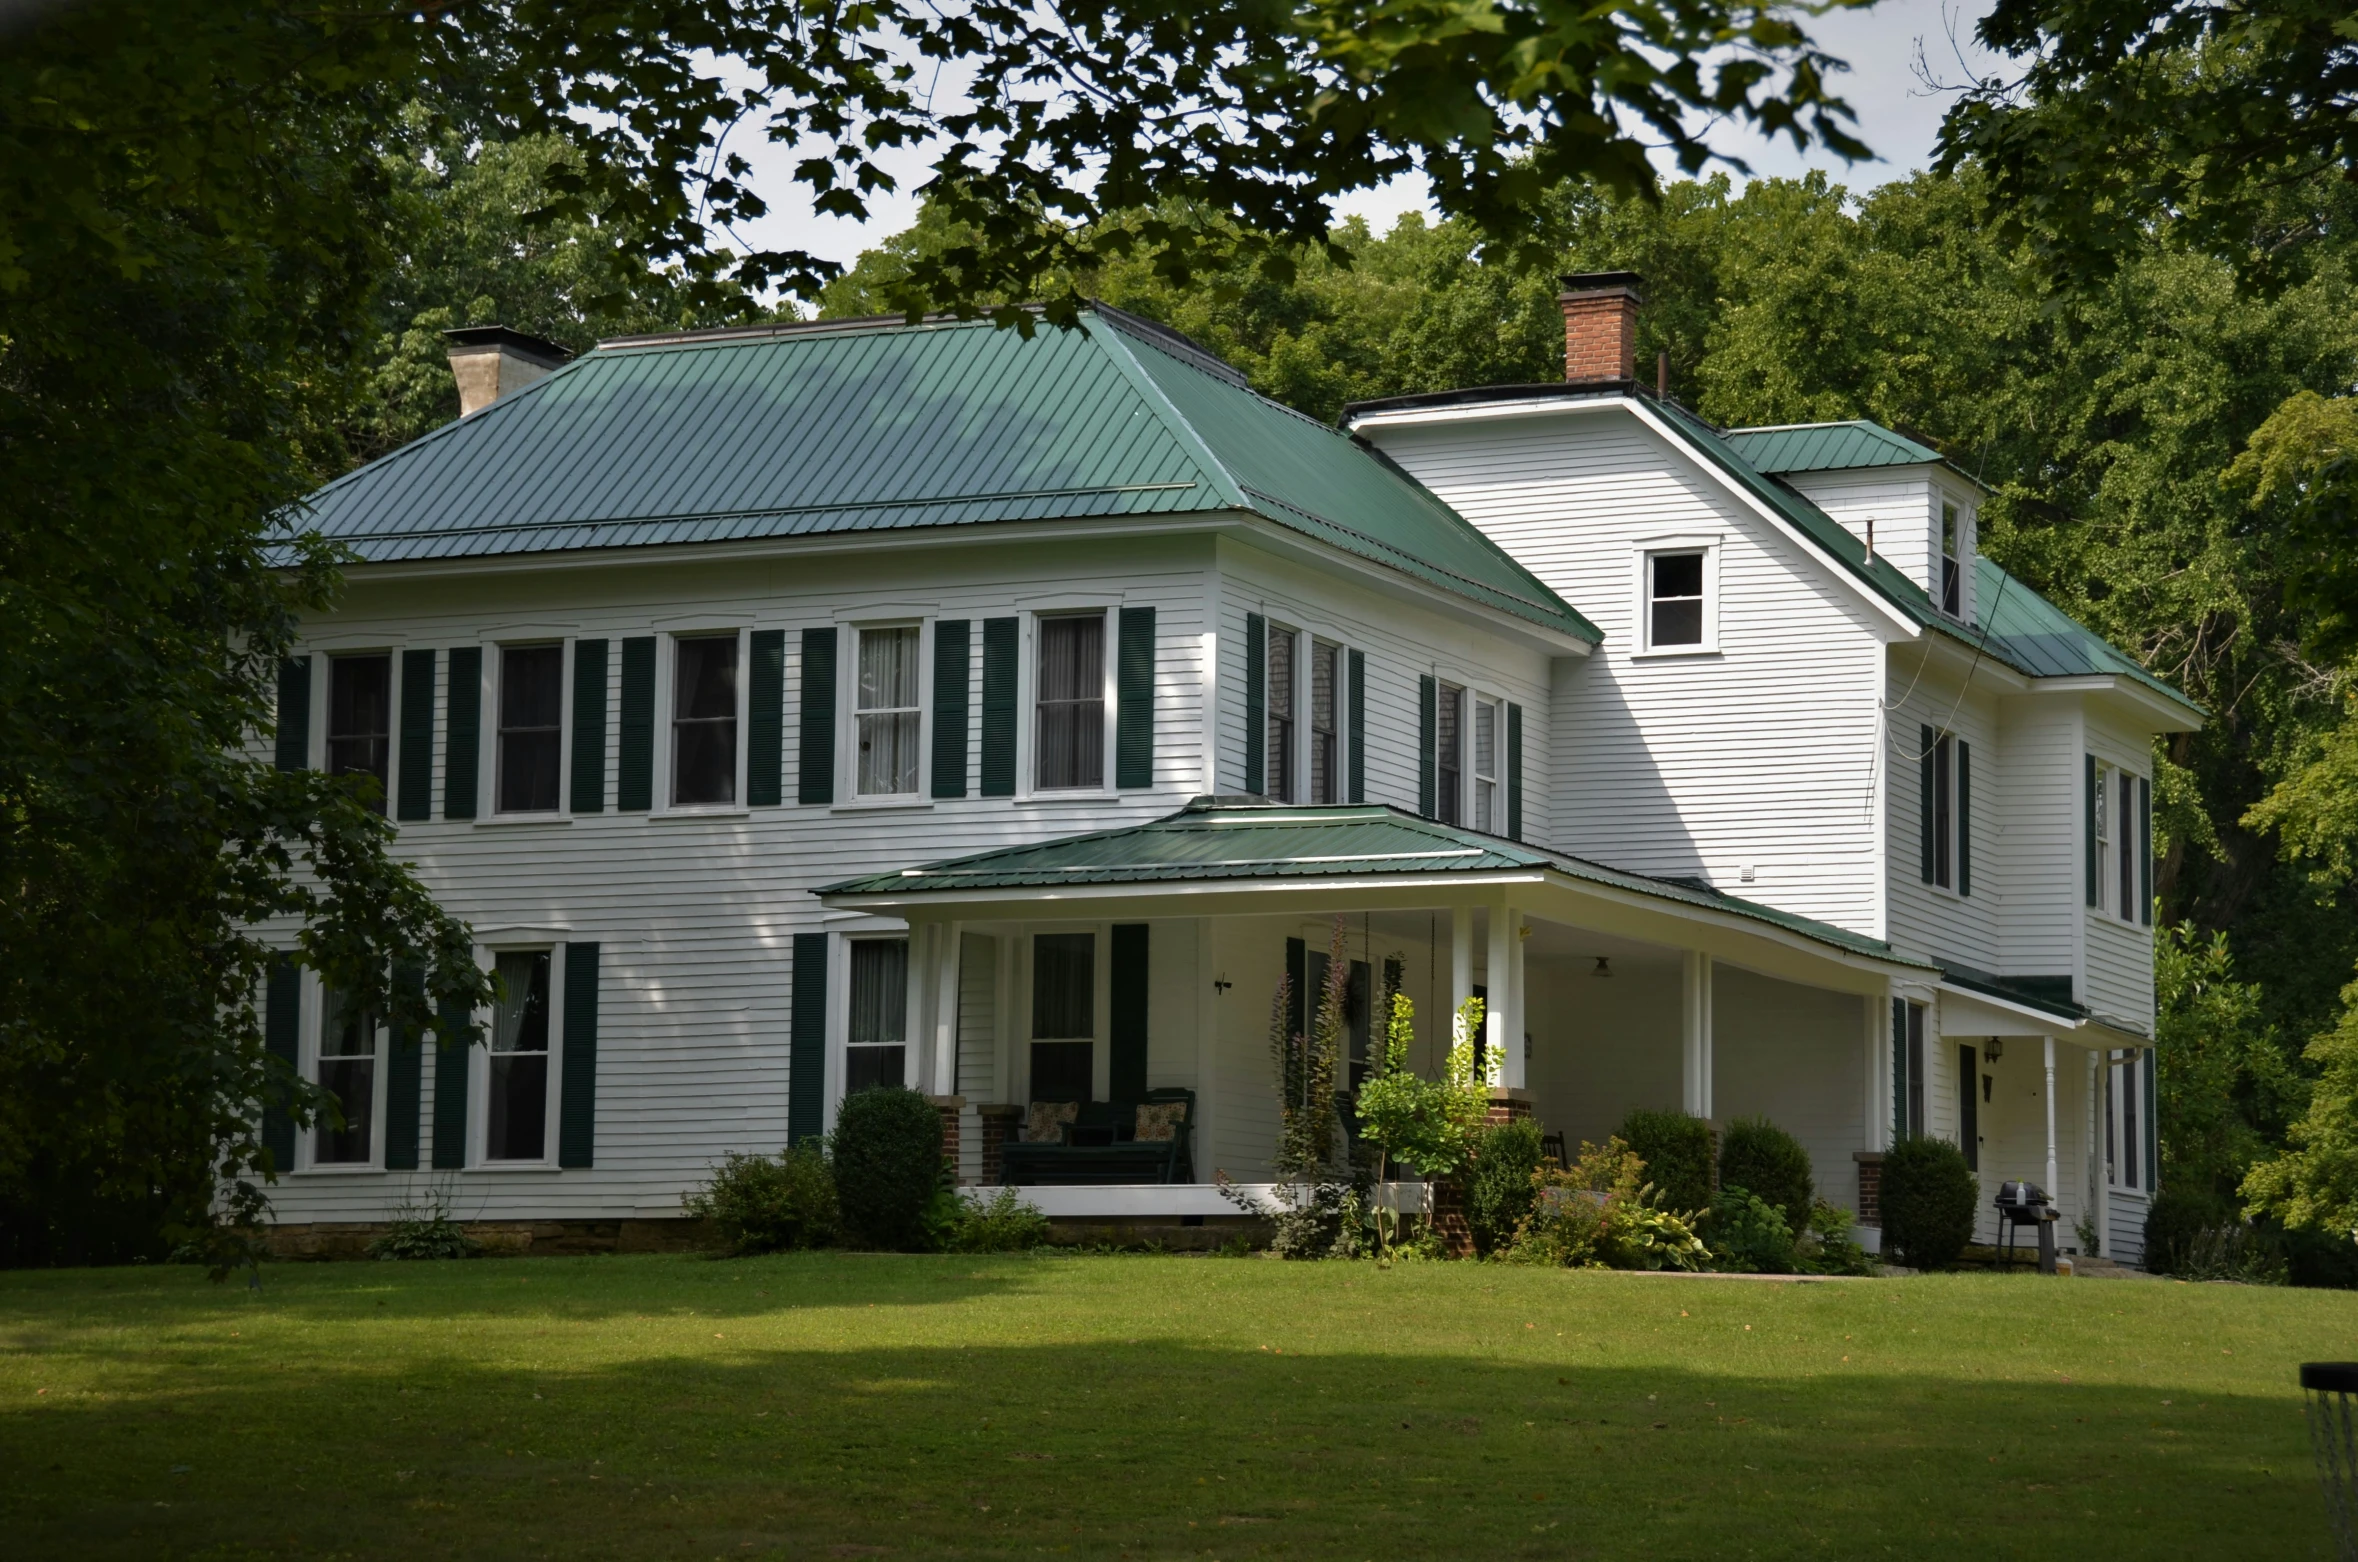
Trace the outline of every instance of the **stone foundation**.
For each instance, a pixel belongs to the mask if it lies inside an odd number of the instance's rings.
[[[481,1245],[484,1256],[572,1256],[623,1253],[671,1253],[701,1250],[711,1244],[702,1222],[684,1218],[640,1219],[457,1222],[462,1230]],[[271,1256],[285,1261],[367,1259],[369,1245],[388,1230],[387,1223],[367,1222],[319,1223],[273,1225],[266,1239]]]

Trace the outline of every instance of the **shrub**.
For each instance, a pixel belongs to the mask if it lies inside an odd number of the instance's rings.
[[[1705,1229],[1715,1268],[1736,1273],[1790,1274],[1798,1268],[1795,1235],[1779,1208],[1745,1188],[1723,1185],[1711,1206]]]
[[[1692,1213],[1709,1207],[1712,1195],[1712,1153],[1709,1127],[1703,1120],[1683,1113],[1639,1109],[1628,1114],[1617,1137],[1642,1160],[1660,1207]]]
[[[862,1246],[897,1251],[921,1251],[927,1247],[927,1208],[946,1181],[939,1111],[919,1092],[904,1088],[879,1088],[857,1092],[842,1101],[829,1143],[845,1237]]]
[[[463,1259],[478,1255],[482,1246],[450,1217],[447,1194],[436,1189],[421,1203],[403,1202],[385,1232],[367,1245],[368,1255],[379,1260],[396,1261]]]
[[[1789,1232],[1797,1236],[1808,1227],[1816,1196],[1810,1154],[1797,1138],[1762,1117],[1736,1119],[1723,1130],[1719,1162],[1719,1183],[1723,1190],[1731,1186],[1747,1190],[1781,1212]]]
[[[1882,1167],[1881,1196],[1882,1231],[1886,1250],[1908,1267],[1929,1270],[1953,1266],[1971,1239],[1979,1197],[1979,1184],[1958,1148],[1944,1140],[1920,1136],[1902,1139],[1887,1152]]]
[[[1472,1151],[1473,1160],[1465,1179],[1465,1214],[1478,1252],[1485,1256],[1505,1250],[1536,1197],[1533,1176],[1542,1162],[1542,1134],[1538,1125],[1526,1119],[1488,1126],[1475,1132]]]
[[[2152,1200],[2145,1223],[2145,1267],[2154,1274],[2176,1275],[2191,1244],[2201,1232],[2236,1223],[2237,1218],[2227,1201],[2208,1188],[2197,1185],[2167,1187]]]
[[[709,1181],[682,1201],[688,1215],[708,1222],[728,1253],[742,1255],[826,1246],[837,1238],[839,1218],[835,1179],[824,1155],[816,1145],[805,1143],[778,1158],[734,1153],[726,1156]]]
[[[2314,1227],[2285,1228],[2279,1233],[2288,1265],[2288,1280],[2293,1286],[2344,1289],[2358,1289],[2358,1244],[2349,1233],[2333,1232]]]
[[[1050,1221],[1038,1208],[1023,1200],[1013,1188],[1003,1188],[988,1199],[958,1197],[961,1211],[950,1233],[947,1247],[956,1252],[981,1253],[1021,1251],[1043,1246],[1050,1240]]]
[[[2225,1280],[2256,1284],[2281,1285],[2288,1282],[2288,1264],[2281,1237],[2271,1229],[2233,1221],[2196,1232],[2177,1255],[2175,1274],[2187,1280]]]
[[[1876,1272],[1876,1261],[1851,1235],[1855,1220],[1851,1212],[1820,1198],[1813,1203],[1808,1229],[1797,1238],[1797,1248],[1802,1268],[1810,1273],[1870,1276]]]
[[[1601,1148],[1584,1143],[1574,1166],[1567,1171],[1546,1166],[1532,1175],[1535,1198],[1507,1254],[1514,1261],[1561,1266],[1656,1270],[1664,1268],[1697,1269],[1708,1252],[1683,1217],[1658,1205],[1654,1185],[1644,1181],[1644,1164],[1618,1137]]]

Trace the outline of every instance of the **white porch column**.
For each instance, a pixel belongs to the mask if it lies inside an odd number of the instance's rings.
[[[933,1042],[932,1093],[938,1095],[958,1094],[959,970],[962,924],[954,922],[940,925],[936,930],[935,997],[933,1019]]]
[[[1682,974],[1682,1077],[1684,1110],[1693,1116],[1707,1118],[1713,1116],[1713,1065],[1712,960],[1708,954],[1692,950],[1684,952]]]
[[[2059,1197],[2057,1185],[2057,1139],[2055,1099],[2056,1062],[2054,1037],[2046,1035],[2043,1039],[2046,1148],[2045,1165],[2045,1188],[2051,1200]]]
[[[1502,903],[1489,908],[1487,975],[1488,1000],[1485,1015],[1485,1051],[1493,1079],[1501,1086],[1519,1088],[1524,1084],[1520,1040],[1511,1029],[1515,1007],[1515,929],[1520,919],[1515,911]]]
[[[1512,931],[1509,966],[1511,1003],[1509,1025],[1511,1071],[1508,1083],[1517,1088],[1528,1088],[1529,1059],[1525,1049],[1525,1037],[1528,1029],[1526,979],[1524,945],[1531,928],[1521,913],[1517,910],[1509,916]]]
[[[908,927],[904,977],[905,1001],[902,1039],[905,1062],[904,1084],[921,1091],[929,1091],[932,1062],[931,1013],[937,995],[932,968],[935,928],[934,924],[911,922]],[[848,1014],[848,999],[842,1006]],[[844,991],[849,993],[848,979]]]
[[[1472,945],[1473,935],[1473,908],[1461,905],[1451,908],[1451,968],[1449,994],[1449,1015],[1442,1018],[1438,1033],[1445,1038],[1450,1037],[1452,1017],[1472,993],[1473,979]],[[1445,1039],[1442,1044],[1445,1050],[1449,1042]]]

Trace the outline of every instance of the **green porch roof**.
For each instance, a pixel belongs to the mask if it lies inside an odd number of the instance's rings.
[[[1389,805],[1287,806],[1247,797],[1198,797],[1179,812],[1137,825],[987,852],[833,884],[817,891],[822,897],[905,896],[947,892],[1344,876],[1424,875],[1534,869],[1771,925],[1850,952],[1914,967],[1924,963],[1896,955],[1887,943],[1721,893],[1699,882],[1630,873],[1546,849],[1427,820]]]
[[[1511,557],[1411,479],[1346,435],[1254,394],[1234,371],[1153,324],[1103,307],[1086,310],[1077,329],[1021,333],[982,322],[822,322],[608,342],[545,378],[332,483],[312,498],[307,523],[366,562],[478,557],[1071,518],[1246,512],[1496,610],[1594,644],[1599,632]]]
[[[1948,464],[1939,452],[1865,419],[1834,423],[1731,429],[1724,435],[1731,447],[1756,469],[1769,475],[1924,464]]]

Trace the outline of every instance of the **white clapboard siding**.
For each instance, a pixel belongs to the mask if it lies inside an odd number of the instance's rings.
[[[1901,954],[1995,972],[1999,966],[1999,929],[2004,920],[2006,883],[2002,872],[2005,775],[1995,697],[1934,670],[1918,676],[1919,653],[1905,648],[1892,653],[1888,696],[1889,838],[1888,938]],[[1947,889],[1924,881],[1922,827],[1924,805],[1923,728],[1951,733],[1970,747],[1969,820],[1970,894],[1960,894],[1955,871]]]
[[[2000,702],[1995,798],[1999,839],[1991,862],[2004,910],[1999,922],[1997,971],[2013,975],[2073,975],[2078,994],[2076,931],[2084,897],[2079,838],[2081,834],[2079,720],[2076,700],[2030,695]]]
[[[1713,1115],[1722,1121],[1763,1115],[1798,1138],[1811,1154],[1813,1178],[1821,1197],[1855,1212],[1857,1187],[1854,1151],[1868,1141],[1867,1090],[1860,1039],[1864,998],[1784,982],[1723,965],[1715,970]]]
[[[2136,919],[2137,906],[2127,907],[2125,916],[2118,911],[2085,908],[2084,886],[2080,902],[2085,923],[2085,1002],[2100,1013],[2128,1020],[2150,1031],[2154,1009],[2152,929]],[[2151,780],[2154,769],[2151,741],[2091,709],[2086,728],[2088,748],[2102,764]],[[2114,836],[2136,870],[2137,835],[2135,815],[2125,815],[2114,822]],[[2108,904],[2118,899],[2117,882],[2109,887]],[[2113,809],[2119,815],[2118,796],[2116,789]],[[2137,874],[2136,882],[2141,888],[2145,876]]]
[[[2141,1192],[2115,1187],[2111,1192],[2106,1255],[2122,1264],[2142,1267],[2145,1255],[2145,1225],[2150,1206],[2149,1198]]]
[[[1640,872],[1702,876],[1733,894],[1877,936],[1875,809],[1876,706],[1883,654],[1869,608],[1820,563],[1726,493],[1713,478],[1625,413],[1593,413],[1504,423],[1381,430],[1382,447],[1593,621],[1607,638],[1595,655],[1563,669],[1554,706],[1551,845]],[[1637,658],[1642,549],[1651,538],[1718,538],[1718,656]]]
[[[2086,1050],[2060,1042],[2056,1048],[2056,1186],[2047,1186],[2044,1051],[2039,1038],[2007,1038],[1999,1061],[1979,1065],[1994,1080],[1992,1101],[1980,1107],[1980,1205],[1976,1219],[1976,1240],[1995,1241],[2003,1237],[1992,1203],[2005,1180],[2029,1181],[2043,1186],[2062,1212],[2056,1236],[2059,1246],[2077,1246],[2076,1223],[2089,1209],[2089,1094]],[[2035,1251],[2036,1229],[2024,1226],[2015,1239],[2018,1249],[2027,1238]]]
[[[1148,1088],[1201,1088],[1199,1074],[1201,1006],[1212,1001],[1213,993],[1198,990],[1199,955],[1196,946],[1198,918],[1172,918],[1149,922],[1149,983]]]
[[[1873,550],[1937,598],[1939,586],[1935,566],[1939,545],[1939,503],[1928,468],[1915,467],[1791,473],[1784,480],[1866,543],[1871,523]]]

